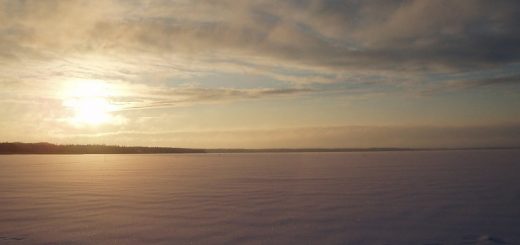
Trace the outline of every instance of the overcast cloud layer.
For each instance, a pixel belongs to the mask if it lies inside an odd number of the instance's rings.
[[[385,96],[398,93],[416,96],[441,96],[445,93],[471,91],[479,88],[504,90],[518,104],[520,78],[520,2],[501,0],[494,1],[478,0],[419,0],[397,1],[390,0],[352,1],[319,0],[287,1],[262,0],[240,1],[223,0],[219,1],[103,0],[98,1],[32,0],[20,1],[0,0],[0,105],[3,109],[2,125],[8,124],[6,117],[14,118],[14,108],[24,108],[24,112],[36,114],[43,104],[49,105],[48,112],[39,119],[60,118],[63,97],[57,91],[69,82],[79,80],[97,80],[118,88],[118,92],[107,95],[112,103],[118,106],[122,126],[116,130],[129,131],[128,121],[147,117],[143,111],[135,118],[125,114],[129,111],[164,110],[201,104],[236,103],[246,100],[273,100],[287,98],[344,96],[348,98],[362,96]],[[511,115],[506,121],[520,121],[519,115]],[[157,125],[156,130],[171,130],[164,125]],[[333,125],[349,123],[340,120]],[[39,107],[26,106],[35,102]]]

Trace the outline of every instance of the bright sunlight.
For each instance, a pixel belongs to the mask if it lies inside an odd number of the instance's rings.
[[[111,114],[117,109],[115,105],[111,103],[109,99],[115,93],[114,88],[110,86],[106,82],[98,80],[74,80],[67,82],[62,92],[63,101],[63,105],[69,109],[72,113],[71,117],[67,118],[67,121],[76,126],[97,126],[103,124],[113,124],[117,122],[117,118]]]

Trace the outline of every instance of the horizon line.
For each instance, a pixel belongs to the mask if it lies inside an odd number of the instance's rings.
[[[461,150],[509,150],[520,149],[520,146],[496,146],[462,147],[292,147],[258,148],[204,148],[182,147],[158,146],[132,146],[118,145],[96,144],[58,144],[46,142],[36,142],[32,143],[20,142],[0,142],[0,150],[0,154],[4,155],[9,154],[158,154],[199,153],[262,153],[321,152],[373,152],[396,151],[438,151]],[[12,147],[17,145],[26,147],[35,146],[45,146],[50,147],[53,149],[31,148],[6,149],[2,146],[7,146],[8,145]]]

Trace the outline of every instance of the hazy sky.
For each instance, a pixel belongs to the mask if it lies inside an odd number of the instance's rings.
[[[57,0],[0,0],[0,141],[71,143],[90,143],[192,147],[430,147],[505,146],[520,145],[520,1],[480,0],[415,0],[402,1],[382,0],[366,1],[300,0],[281,1],[191,0],[166,1],[110,0],[91,1]]]

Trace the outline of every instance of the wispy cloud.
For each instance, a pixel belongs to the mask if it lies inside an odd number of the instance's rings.
[[[133,73],[140,79],[150,78],[150,66],[157,73],[164,73],[166,77],[176,77],[188,74],[190,70],[217,71],[235,61],[248,61],[247,68],[261,69],[275,78],[292,82],[343,82],[349,79],[328,79],[322,76],[298,77],[266,70],[265,63],[292,69],[296,68],[319,74],[355,73],[363,71],[382,72],[447,72],[454,69],[459,70],[493,67],[520,61],[520,50],[517,44],[520,38],[517,26],[520,6],[514,1],[414,1],[328,1],[324,0],[279,2],[275,1],[246,1],[239,3],[232,1],[197,1],[197,3],[181,1],[70,1],[47,0],[43,1],[2,1],[0,6],[0,63],[22,65],[27,60],[54,61],[63,57],[80,57],[96,55],[114,57],[120,61],[105,67],[109,71],[97,72],[98,62],[72,64],[78,73],[67,75],[113,76],[123,77]],[[155,66],[151,57],[164,64],[162,68]],[[132,63],[138,64],[130,69],[121,67]],[[56,67],[51,70],[56,73],[62,72]]]
[[[450,92],[475,88],[498,85],[515,85],[520,84],[520,74],[513,74],[511,75],[502,75],[493,77],[481,78],[476,78],[469,80],[453,79],[435,84],[428,87],[424,87],[420,89],[421,93],[426,94],[432,94],[444,92]]]
[[[194,88],[177,88],[173,89],[169,88],[165,88],[161,89],[150,89],[147,94],[136,95],[135,97],[117,98],[113,98],[114,102],[121,103],[122,110],[129,110],[155,108],[174,107],[190,105],[200,103],[220,103],[238,100],[253,99],[259,99],[269,97],[273,97],[295,95],[303,94],[313,92],[313,89],[228,89],[224,88],[218,89]]]

